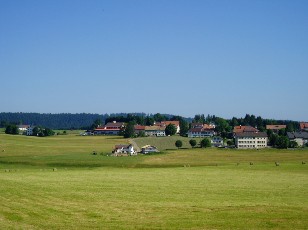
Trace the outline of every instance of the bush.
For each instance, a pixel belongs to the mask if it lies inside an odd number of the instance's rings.
[[[182,147],[182,141],[181,140],[177,140],[175,143],[175,146],[178,148]]]
[[[201,148],[211,147],[211,142],[209,138],[203,138],[205,139],[201,140],[200,144]]]

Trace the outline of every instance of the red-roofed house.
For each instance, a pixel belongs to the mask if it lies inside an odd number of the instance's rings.
[[[239,125],[241,126],[234,126],[233,133],[235,134],[240,133],[255,132],[259,132],[259,130],[251,126],[243,126]]]
[[[300,122],[300,130],[303,131],[308,131],[308,122]]]
[[[109,122],[104,126],[100,126],[94,130],[94,134],[97,135],[101,134],[102,135],[118,135],[122,128],[124,128],[124,124],[125,125],[123,122],[119,122],[113,121],[115,122]]]
[[[180,126],[179,121],[163,121],[159,124],[164,127],[165,127],[170,124],[173,124],[176,128],[177,129],[176,133],[179,133],[180,131]]]
[[[285,129],[286,127],[286,125],[266,125],[266,129],[268,130],[272,130],[274,133],[278,133],[280,129]]]

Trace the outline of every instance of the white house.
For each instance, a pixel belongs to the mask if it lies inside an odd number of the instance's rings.
[[[137,155],[137,153],[134,149],[132,145],[115,145],[115,147],[113,151],[113,152],[116,156],[119,155],[124,154],[133,155]]]
[[[30,125],[18,125],[18,129],[23,132],[27,131],[28,127],[30,127]]]
[[[155,152],[159,152],[157,148],[154,146],[148,145],[146,145],[142,147],[142,151],[140,151],[144,154],[152,153]]]
[[[32,136],[33,134],[33,132],[34,126],[29,126],[26,131],[26,135],[28,136]]]
[[[166,136],[165,131],[165,127],[159,126],[145,126],[145,135],[150,136]]]
[[[211,138],[211,142],[212,146],[219,147],[223,146],[224,145],[223,138],[218,136],[215,136]]]
[[[243,132],[239,133],[236,133],[235,136],[235,146],[240,149],[245,149],[254,148],[256,149],[263,148],[267,147],[267,134],[264,132]]]
[[[206,137],[211,137],[215,135],[215,133],[213,129],[206,129],[202,127],[197,127],[199,128],[191,128],[188,132],[188,137],[192,138],[199,137],[199,138]]]
[[[298,146],[302,147],[303,146],[307,143],[308,143],[308,132],[287,132],[287,135],[290,141],[293,141],[297,142]]]

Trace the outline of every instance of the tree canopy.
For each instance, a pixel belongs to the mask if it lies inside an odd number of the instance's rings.
[[[168,135],[172,136],[172,135],[176,134],[177,129],[176,129],[175,125],[171,124],[170,124],[166,126],[165,131],[165,133],[168,137]]]

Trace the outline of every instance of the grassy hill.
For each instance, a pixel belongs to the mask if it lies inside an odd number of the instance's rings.
[[[166,137],[145,137],[137,138],[133,139],[140,148],[145,145],[153,145],[157,147],[160,151],[163,151],[167,149],[177,149],[176,145],[175,147],[175,143],[177,140],[181,140],[183,144],[182,148],[191,148],[191,146],[189,143],[190,138],[179,136],[170,136]],[[199,138],[195,138],[198,144],[199,143],[201,139]]]
[[[124,143],[129,141],[120,137],[63,135],[45,138],[5,135],[1,133],[0,138],[0,153],[0,214],[1,228],[6,229],[307,229],[308,223],[308,149],[290,150],[278,150],[274,149],[254,150],[219,149],[214,148],[169,150],[157,155],[141,155],[134,157],[107,157],[115,144]],[[281,166],[275,166],[274,161],[279,161]],[[99,155],[91,154],[94,149]],[[307,164],[302,164],[304,160]],[[175,141],[170,139],[163,140]]]

